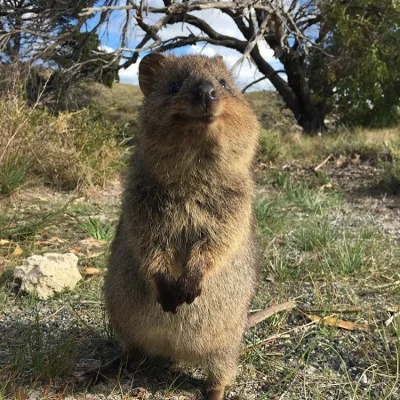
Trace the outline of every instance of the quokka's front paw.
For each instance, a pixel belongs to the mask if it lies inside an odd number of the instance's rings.
[[[155,277],[155,281],[157,289],[157,300],[160,304],[164,312],[171,312],[175,314],[177,311],[178,302],[177,295],[177,284],[175,279],[170,275],[160,274]]]
[[[201,284],[202,276],[199,272],[195,271],[185,272],[177,281],[177,296],[178,306],[185,303],[190,304],[194,301],[196,297],[200,296],[201,292]]]

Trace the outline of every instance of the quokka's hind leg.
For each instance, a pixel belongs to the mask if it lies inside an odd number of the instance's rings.
[[[130,350],[128,351],[124,349],[119,356],[107,363],[97,368],[94,368],[84,373],[79,379],[82,383],[86,383],[89,385],[93,385],[100,382],[112,377],[116,376],[120,374],[129,366],[132,361],[139,359],[143,354],[137,350]]]
[[[217,356],[211,358],[208,367],[208,376],[206,386],[206,400],[223,400],[226,387],[234,382],[237,367],[238,359],[237,354],[233,354],[231,349],[225,354]]]

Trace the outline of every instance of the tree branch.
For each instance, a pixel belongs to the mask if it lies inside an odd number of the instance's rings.
[[[283,70],[276,70],[278,71],[274,71],[272,74],[265,76],[264,76],[254,81],[247,85],[242,89],[242,93],[245,93],[247,89],[248,89],[252,86],[266,79],[270,79],[273,75],[281,73],[285,73],[285,71]]]
[[[246,7],[251,6],[257,10],[271,12],[275,10],[269,6],[259,4],[259,0],[240,2],[212,2],[204,0],[179,3],[172,3],[170,6],[161,8],[157,7],[148,7],[146,12],[153,13],[172,13],[170,14],[184,13],[209,9],[217,9],[221,10],[226,9],[237,10],[241,10]],[[133,4],[129,5],[119,6],[90,7],[83,10],[79,15],[84,16],[97,12],[103,12],[109,10],[113,11],[133,9],[136,10],[140,10],[140,6]]]
[[[163,52],[182,47],[189,45],[193,45],[200,42],[204,42],[219,46],[227,47],[238,51],[243,52],[247,43],[236,39],[232,38],[224,40],[218,40],[204,36],[200,36],[190,35],[188,36],[178,37],[165,41],[163,45],[157,48],[157,51]]]

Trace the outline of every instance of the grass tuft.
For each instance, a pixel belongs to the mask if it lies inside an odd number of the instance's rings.
[[[312,183],[304,180],[297,181],[292,177],[285,173],[278,172],[274,176],[272,183],[280,192],[280,200],[285,203],[287,207],[296,208],[304,212],[313,212],[318,213],[327,208],[335,205],[340,202],[340,195],[336,192],[324,192],[315,187]]]
[[[114,226],[110,222],[102,220],[98,218],[89,217],[88,219],[80,222],[80,226],[83,231],[88,234],[92,237],[99,240],[104,240],[108,241],[111,240],[114,234]]]
[[[70,201],[65,204],[55,209],[46,212],[38,213],[34,216],[19,215],[16,213],[9,215],[5,214],[0,216],[0,239],[9,239],[17,242],[20,241],[26,240],[33,237],[38,232],[55,221],[59,217],[63,214],[64,210],[67,208],[71,201]]]
[[[301,223],[295,231],[293,235],[293,239],[294,245],[298,250],[308,252],[316,250],[320,250],[331,244],[336,238],[337,231],[329,220],[328,218],[322,218],[312,217],[305,223]]]
[[[30,163],[29,159],[23,159],[21,160],[15,157],[5,162],[0,164],[0,196],[7,196],[14,192],[25,180]]]
[[[44,326],[41,322],[37,314],[34,320],[29,326],[23,325],[18,329],[19,333],[16,338],[10,368],[10,370],[18,373],[18,375],[28,373],[31,377],[32,381],[41,380],[45,382],[50,382],[56,378],[61,377],[72,370],[78,349],[75,338],[63,332],[46,332]]]
[[[285,145],[283,141],[282,136],[280,132],[270,130],[262,129],[260,135],[258,147],[257,158],[260,161],[264,163],[275,162],[285,157],[286,153]]]

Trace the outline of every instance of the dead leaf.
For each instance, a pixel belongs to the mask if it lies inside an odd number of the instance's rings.
[[[9,240],[1,239],[0,240],[0,245],[10,244],[9,243],[11,242]]]
[[[396,312],[398,313],[395,313],[388,319],[384,322],[385,326],[389,326],[393,321],[396,318],[400,316],[400,312]]]
[[[97,268],[93,267],[86,267],[88,268],[84,268],[81,272],[82,275],[100,275],[104,273],[105,272]]]
[[[331,190],[333,189],[333,187],[332,183],[328,183],[323,185],[319,188],[319,191],[323,191],[322,192],[324,191]]]
[[[335,318],[337,317],[331,316],[327,317],[323,317],[316,315],[311,315],[305,314],[311,321],[316,322],[323,325],[335,327],[339,327],[348,330],[357,330],[368,331],[368,325],[366,324],[354,323],[350,321],[346,321]]]
[[[15,249],[14,250],[11,254],[11,256],[15,257],[19,256],[24,252],[22,248],[17,244]]]
[[[389,306],[385,307],[385,311],[390,312],[400,312],[400,305],[396,305],[394,306]]]
[[[337,167],[344,167],[348,164],[348,160],[347,157],[343,156],[344,155],[340,155],[338,159],[337,159],[335,163]]]
[[[81,254],[80,250],[76,248],[71,248],[70,247],[69,252],[72,253],[76,255]]]

